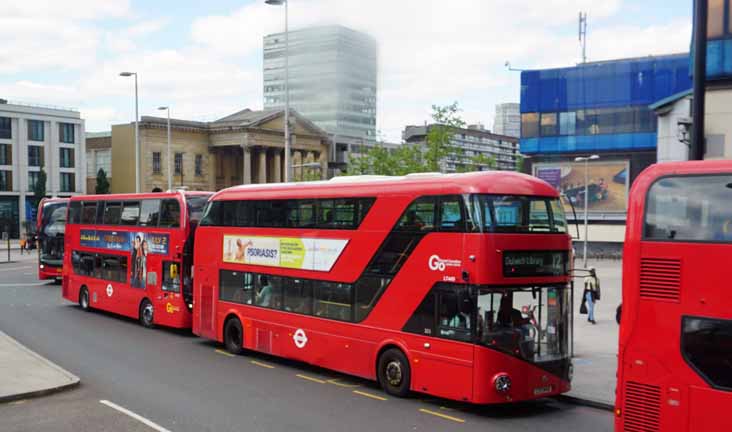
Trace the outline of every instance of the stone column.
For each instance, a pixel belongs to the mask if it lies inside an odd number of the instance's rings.
[[[320,177],[324,180],[328,178],[328,166],[327,153],[325,152],[320,152],[320,153],[316,155],[317,159],[317,160],[320,164],[321,168],[320,171]]]
[[[281,169],[281,152],[279,149],[275,149],[274,152],[274,167],[273,182],[277,183],[282,182]]]
[[[267,162],[266,158],[267,154],[266,148],[260,148],[258,151],[258,183],[262,184],[267,183]]]
[[[251,149],[248,147],[243,147],[243,171],[242,184],[251,184],[252,180]]]

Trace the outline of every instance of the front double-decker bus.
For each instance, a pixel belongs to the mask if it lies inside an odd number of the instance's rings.
[[[620,325],[615,431],[707,432],[732,430],[732,418],[725,410],[732,406],[732,218],[732,161],[693,161],[652,165],[637,177],[631,190],[623,258],[623,301]]]
[[[571,247],[564,214],[556,191],[544,181],[521,174],[503,171],[448,175],[425,174],[396,177],[339,178],[324,182],[241,186],[220,191],[211,198],[196,234],[193,333],[223,343],[232,354],[251,349],[378,381],[387,393],[401,397],[412,391],[480,404],[518,401],[559,394],[570,389],[569,329],[571,313],[568,264]]]
[[[43,198],[39,204],[36,227],[38,239],[38,248],[39,260],[38,275],[40,280],[51,279],[60,279],[62,275],[63,260],[64,252],[64,240],[65,228],[69,198]]]
[[[98,309],[138,319],[146,327],[157,325],[178,328],[190,328],[192,321],[192,264],[195,230],[210,192],[178,192],[76,196],[69,201],[62,286],[63,298],[78,303],[84,309]]]

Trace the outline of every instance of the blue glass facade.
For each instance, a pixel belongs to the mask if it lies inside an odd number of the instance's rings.
[[[654,113],[647,107],[656,101],[692,88],[689,67],[689,55],[676,55],[590,63],[567,68],[525,71],[521,75],[521,103],[522,125],[521,152],[525,154],[553,154],[587,152],[612,152],[634,150],[653,150],[656,146],[656,123]]]

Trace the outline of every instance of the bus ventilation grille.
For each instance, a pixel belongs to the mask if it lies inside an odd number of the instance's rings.
[[[659,386],[644,384],[630,381],[626,382],[625,395],[623,418],[623,430],[626,432],[659,432],[661,400],[661,391]]]
[[[640,283],[640,298],[678,302],[680,295],[681,267],[681,263],[679,259],[654,258],[644,258],[641,260]]]

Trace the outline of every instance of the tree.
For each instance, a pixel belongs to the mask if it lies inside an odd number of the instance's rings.
[[[32,190],[34,194],[35,207],[37,208],[41,200],[46,196],[46,191],[47,173],[46,175],[43,165],[41,167],[36,180],[32,186]]]
[[[492,156],[480,153],[471,157],[469,163],[465,164],[459,166],[457,171],[461,172],[482,171],[496,169],[497,163],[495,156]]]
[[[110,184],[107,178],[106,172],[101,167],[97,173],[95,189],[95,194],[109,194]]]
[[[381,144],[368,148],[363,154],[350,157],[347,175],[403,175],[412,173],[441,171],[441,164],[448,155],[453,154],[460,155],[456,148],[450,145],[455,129],[464,127],[465,123],[458,115],[460,109],[455,101],[452,105],[443,106],[433,105],[431,117],[434,123],[426,130],[426,143],[403,144],[395,149],[388,149]]]
[[[525,164],[525,158],[524,156],[519,154],[516,159],[516,171],[522,173],[524,172]]]
[[[450,144],[456,129],[461,128],[465,126],[465,121],[457,114],[461,111],[457,102],[453,102],[452,104],[445,106],[432,105],[433,112],[431,116],[434,123],[428,130],[426,138],[426,148],[424,154],[424,164],[426,171],[436,172],[441,171],[441,163],[449,154],[458,152]]]

